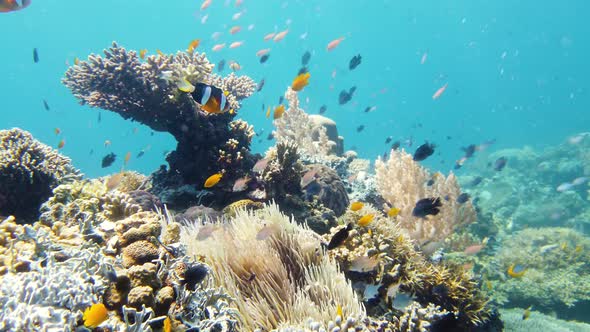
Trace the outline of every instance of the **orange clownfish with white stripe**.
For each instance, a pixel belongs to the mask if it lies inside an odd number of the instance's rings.
[[[223,91],[219,88],[209,85],[201,83],[197,83],[194,90],[191,94],[193,98],[197,103],[200,107],[200,109],[208,113],[217,114],[224,113],[230,111],[230,106],[228,102],[226,97],[228,93]]]
[[[20,10],[30,5],[31,1],[32,0],[0,0],[0,12],[10,12]]]

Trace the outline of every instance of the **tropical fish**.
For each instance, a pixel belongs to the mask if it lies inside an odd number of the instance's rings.
[[[501,157],[497,159],[494,164],[494,170],[496,171],[500,171],[505,167],[507,163],[507,159],[505,157]]]
[[[243,191],[247,188],[249,181],[250,183],[251,178],[246,176],[238,179],[235,182],[232,189],[233,192],[238,192]]]
[[[214,86],[208,85],[201,83],[197,83],[193,92],[191,93],[193,98],[199,105],[200,109],[208,113],[215,114],[224,113],[230,110],[230,106],[228,102],[227,103],[226,94],[222,90]]]
[[[392,150],[398,150],[401,145],[401,142],[399,141],[397,141],[393,143],[391,147]]]
[[[360,133],[361,132],[364,130],[365,126],[363,125],[359,125],[356,129],[356,131]]]
[[[192,54],[197,47],[198,47],[200,43],[200,39],[193,39],[189,44],[187,49],[188,53]]]
[[[360,210],[364,207],[364,203],[358,201],[354,201],[356,202],[351,203],[350,208],[351,211],[355,212]]]
[[[285,106],[281,104],[282,105],[277,106],[274,111],[273,118],[274,120],[278,119],[282,117],[285,111]]]
[[[244,42],[242,41],[234,41],[236,42],[232,42],[229,47],[230,49],[234,49],[239,47],[243,45]]]
[[[204,0],[200,8],[202,10],[204,10],[208,8],[211,4],[212,0]]]
[[[466,203],[469,200],[470,196],[470,195],[466,193],[462,193],[457,197],[456,201],[457,203],[462,204]]]
[[[525,320],[529,318],[531,314],[532,306],[529,306],[529,307],[525,309],[523,313],[522,320]]]
[[[264,78],[258,83],[257,88],[257,92],[260,92],[261,91],[265,84],[265,80]]]
[[[260,50],[256,52],[256,56],[259,57],[261,57],[269,53],[272,50],[269,48],[265,48],[267,49],[260,49]]]
[[[65,145],[65,139],[61,139],[58,144],[57,147],[58,149],[62,149]]]
[[[339,104],[341,105],[345,104],[351,100],[354,93],[356,89],[356,86],[352,86],[348,91],[344,90],[341,91],[339,95]]]
[[[280,227],[277,223],[272,223],[272,224],[262,227],[256,236],[256,239],[260,241],[266,240],[268,238],[280,232]]]
[[[273,41],[278,42],[284,39],[288,33],[289,32],[288,28],[287,30],[282,31],[273,36]]]
[[[525,275],[526,269],[523,265],[517,264],[512,264],[507,270],[507,274],[511,277],[516,278],[520,278]]]
[[[128,163],[131,157],[131,153],[132,152],[128,151],[125,156],[124,159],[124,165],[126,166]]]
[[[240,30],[241,32],[241,27],[239,26],[233,26],[229,31],[231,35],[238,33]]]
[[[269,118],[271,113],[271,107],[269,106],[266,112],[266,118]]]
[[[93,329],[97,327],[102,323],[108,318],[108,312],[105,305],[102,303],[94,304],[85,310],[83,314],[83,321],[85,327]]]
[[[156,49],[156,54],[157,52],[158,56],[163,57],[165,56],[163,52],[159,49]]]
[[[335,233],[332,237],[328,244],[327,249],[330,250],[336,248],[344,243],[344,241],[348,238],[350,230],[352,230],[352,223],[349,223],[347,226],[342,228]]]
[[[354,70],[357,66],[361,64],[361,62],[362,58],[360,54],[357,55],[352,57],[350,61],[349,62],[349,70]]]
[[[218,72],[220,72],[224,70],[225,63],[225,59],[224,61],[223,59],[218,62],[217,67]]]
[[[319,110],[319,114],[323,114],[327,111],[327,107],[326,105],[322,105]]]
[[[108,147],[112,144],[110,140],[105,140],[104,145],[104,147]]]
[[[291,88],[295,91],[301,91],[304,87],[308,85],[310,76],[310,73],[304,73],[299,75],[293,80]]]
[[[172,331],[172,327],[171,320],[168,316],[164,319],[163,324],[162,331],[165,332],[170,332]]]
[[[358,224],[359,226],[363,227],[369,225],[374,219],[374,214],[367,214],[365,215],[359,219]]]
[[[147,53],[147,49],[142,49],[139,51],[139,55],[141,59],[145,59],[146,53]]]
[[[429,215],[437,215],[440,211],[439,207],[443,206],[442,205],[440,199],[441,198],[423,198],[418,201],[415,206],[412,212],[413,216],[421,218],[425,218]]]
[[[311,57],[311,53],[308,51],[307,51],[302,55],[301,62],[303,66],[307,66]]]
[[[39,57],[38,50],[39,49],[35,48],[33,50],[33,57],[34,63],[38,63],[39,61]]]
[[[373,257],[364,256],[360,256],[356,258],[351,262],[351,265],[348,269],[349,271],[356,272],[364,273],[369,272],[374,270],[377,265],[378,265],[379,261],[377,258]]]
[[[191,93],[195,90],[195,86],[190,83],[185,77],[177,82],[177,86],[178,90],[179,90],[186,93]]]
[[[116,154],[111,152],[103,157],[101,163],[102,168],[104,168],[108,167],[112,165],[116,159]]]
[[[557,190],[555,191],[562,192],[568,191],[573,189],[574,185],[572,183],[566,182],[561,184],[555,189]]]
[[[276,34],[277,33],[271,33],[267,34],[263,37],[264,41],[267,41],[273,38]]]
[[[574,185],[575,186],[580,185],[588,181],[588,177],[579,177],[577,178],[576,178],[572,181],[572,185]]]
[[[426,143],[418,147],[413,156],[413,160],[416,161],[423,161],[434,153],[435,145],[427,142]]]
[[[422,56],[420,62],[420,64],[424,64],[426,62],[427,58],[427,53],[425,52]]]
[[[43,100],[44,109],[47,111],[51,110],[50,109],[50,108],[47,101],[44,99]]]
[[[269,59],[270,55],[269,54],[265,54],[261,56],[259,60],[260,63],[264,63]]]
[[[333,40],[332,41],[328,43],[327,48],[328,51],[330,51],[337,47],[344,39],[344,37],[340,37],[340,38]]]
[[[118,187],[118,186],[122,181],[124,177],[125,173],[121,172],[109,176],[105,184],[107,191],[111,191]]]
[[[258,160],[255,164],[252,170],[256,173],[261,173],[265,170],[268,165],[269,160],[265,158]]]
[[[222,44],[216,44],[212,47],[212,51],[219,51],[223,49],[226,45],[225,43],[220,43]]]
[[[486,238],[484,238],[480,244],[471,245],[466,247],[463,252],[466,255],[475,255],[479,253],[487,244],[488,240],[487,236]]]
[[[396,217],[399,213],[402,210],[396,207],[391,207],[387,212],[388,217]]]
[[[0,12],[10,12],[20,10],[25,8],[30,5],[31,1],[32,0],[1,0],[0,3]]]
[[[307,67],[303,67],[301,68],[300,68],[297,74],[297,75],[301,75],[306,73],[308,72],[308,68]]]
[[[75,57],[74,59],[74,63],[75,65],[79,65],[80,63],[80,61],[78,57]]]
[[[59,135],[61,133],[61,129],[56,127],[54,130],[55,135]]]
[[[301,177],[300,184],[301,188],[304,188],[314,181],[317,174],[317,169],[312,169],[308,171]]]
[[[338,303],[336,310],[336,316],[339,316],[342,320],[343,316],[343,313],[342,306],[339,304]]]
[[[204,184],[205,189],[206,188],[210,188],[214,186],[220,181],[223,176],[223,174],[221,173],[215,173],[207,178]]]
[[[433,100],[438,99],[445,91],[448,85],[448,83],[446,83],[434,93],[432,97]]]

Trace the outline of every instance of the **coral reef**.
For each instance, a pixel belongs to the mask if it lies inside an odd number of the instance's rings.
[[[256,83],[248,77],[231,75],[223,79],[211,73],[213,66],[206,58],[204,54],[179,52],[175,55],[150,55],[143,62],[135,51],[128,51],[114,43],[103,56],[91,54],[87,61],[82,61],[67,70],[63,82],[82,103],[112,111],[127,119],[132,119],[148,126],[155,131],[167,131],[174,136],[178,143],[175,151],[168,154],[169,171],[155,174],[153,182],[177,183],[177,187],[187,184],[201,185],[210,174],[224,171],[228,183],[244,175],[245,170],[249,170],[255,162],[248,149],[253,133],[252,128],[242,121],[232,121],[240,105],[239,101],[255,92]],[[212,84],[227,92],[227,99],[234,111],[221,114],[209,114],[197,109],[190,93],[181,92],[178,88],[179,81],[185,80],[194,85],[198,83]]]
[[[509,332],[532,331],[559,332],[590,332],[590,325],[573,321],[564,321],[536,311],[532,310],[528,319],[524,320],[523,315],[525,309],[508,309],[500,311],[505,327],[504,331]]]
[[[61,155],[54,149],[34,139],[30,133],[17,128],[7,130],[0,130],[0,216],[14,215],[19,222],[33,222],[39,215],[39,208],[44,201],[51,196],[51,191],[58,185],[72,180],[81,178],[81,174],[71,164],[70,159]]]
[[[423,167],[413,160],[412,156],[403,150],[391,150],[389,159],[385,161],[378,159],[375,164],[376,182],[378,191],[391,207],[397,207],[400,211],[397,220],[401,228],[414,240],[420,245],[439,242],[447,238],[460,226],[466,225],[476,220],[475,210],[471,202],[460,203],[456,200],[462,192],[453,173],[446,177],[440,173],[431,174]],[[412,212],[418,200],[431,197],[440,198],[442,205],[437,215],[429,215],[427,219],[413,216]],[[434,183],[430,185],[426,184],[430,179]]]
[[[484,278],[490,282],[488,291],[496,302],[509,306],[526,307],[533,305],[537,310],[547,313],[557,313],[562,317],[568,318],[587,319],[581,312],[590,306],[590,254],[588,250],[590,246],[590,239],[572,229],[547,227],[536,229],[530,228],[522,230],[501,240],[500,248],[493,257],[483,257],[481,272]],[[526,269],[523,276],[519,278],[511,278],[506,272],[512,264],[521,265]]]

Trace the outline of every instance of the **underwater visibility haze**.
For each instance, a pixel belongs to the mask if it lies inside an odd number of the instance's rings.
[[[528,331],[590,331],[590,97],[590,57],[584,13],[590,9],[587,1],[450,1],[220,0],[142,1],[0,0],[0,24],[5,32],[2,54],[0,114],[0,331]]]

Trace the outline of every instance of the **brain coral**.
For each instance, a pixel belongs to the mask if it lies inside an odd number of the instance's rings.
[[[25,221],[30,222],[37,218],[41,204],[52,195],[52,190],[60,184],[70,179],[78,179],[82,175],[70,164],[70,159],[61,155],[54,149],[34,139],[30,133],[18,128],[7,130],[0,130],[0,215],[14,215],[19,222]]]

